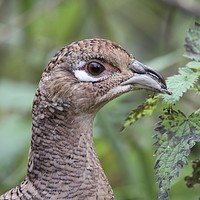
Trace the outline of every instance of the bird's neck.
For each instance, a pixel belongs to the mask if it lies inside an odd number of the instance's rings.
[[[34,177],[33,172],[39,170],[35,174],[41,173],[62,171],[66,172],[75,169],[79,166],[79,170],[83,169],[89,161],[90,163],[91,155],[87,153],[94,153],[93,143],[92,128],[93,120],[94,116],[90,114],[81,114],[79,115],[74,112],[73,108],[69,107],[66,105],[57,103],[47,102],[47,100],[36,100],[41,102],[35,102],[33,106],[33,114],[32,137],[30,158],[29,175]]]
[[[78,114],[74,112],[75,108],[71,108],[70,105],[49,102],[45,99],[36,97],[33,106],[33,123],[32,130],[33,132],[29,157],[28,172],[28,178],[34,184],[41,184],[45,181],[46,188],[50,188],[55,191],[64,189],[69,193],[75,191],[77,189],[90,190],[93,194],[102,193],[108,194],[112,196],[112,191],[100,165],[99,161],[94,150],[92,128],[93,124],[94,114]]]

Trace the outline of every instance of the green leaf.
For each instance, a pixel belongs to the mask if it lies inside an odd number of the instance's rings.
[[[188,30],[188,34],[185,40],[185,46],[186,52],[185,56],[191,59],[193,59],[197,61],[200,61],[200,24],[196,22],[194,26],[195,27],[193,27]]]
[[[159,96],[154,96],[154,97],[147,99],[144,103],[140,105],[135,109],[131,111],[131,112],[125,121],[125,122],[122,129],[123,130],[132,124],[140,118],[146,115],[151,116],[154,110],[159,99]]]
[[[173,178],[179,175],[179,171],[184,165],[188,163],[187,158],[190,152],[190,150],[195,144],[195,143],[200,141],[200,112],[196,112],[187,117],[180,111],[176,111],[171,108],[166,110],[165,110],[164,114],[160,116],[160,121],[155,129],[158,133],[154,137],[158,141],[153,145],[159,148],[154,152],[157,157],[155,166],[156,174],[159,178],[157,180],[159,184],[159,200],[164,200],[168,199],[168,195],[171,181],[174,179]]]
[[[198,79],[199,75],[199,73],[195,72],[189,68],[184,67],[179,69],[179,73],[180,74],[169,77],[166,81],[168,88],[169,91],[172,92],[172,95],[164,95],[166,94],[161,95],[164,99],[165,102],[170,104],[175,102],[178,101],[187,90],[194,86],[194,85]]]
[[[187,64],[186,66],[192,69],[199,70],[200,70],[200,62],[192,61],[188,63]]]

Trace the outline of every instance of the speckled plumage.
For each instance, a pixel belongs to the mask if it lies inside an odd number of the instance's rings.
[[[141,83],[136,82],[134,86],[129,84],[123,84],[126,86],[121,86],[124,82],[135,76],[137,69],[139,76],[144,73],[140,68],[130,67],[134,60],[131,54],[119,45],[107,40],[99,39],[88,39],[72,43],[62,48],[52,59],[44,71],[35,95],[32,112],[32,138],[30,150],[27,176],[21,184],[15,188],[0,196],[0,200],[25,199],[43,200],[52,199],[85,200],[114,200],[114,196],[112,190],[100,164],[94,149],[92,130],[93,122],[96,112],[106,103],[116,97],[126,92],[137,89],[143,88],[156,90],[164,93],[167,92],[164,80],[158,75],[152,76],[152,72],[146,71],[144,76],[150,76],[153,81],[158,83],[158,86],[141,86]],[[105,68],[104,72],[98,76],[98,81],[95,81],[96,77],[91,75],[81,64],[86,64],[92,60],[97,61],[104,64]],[[81,81],[73,74],[77,70],[84,70],[94,81]]]

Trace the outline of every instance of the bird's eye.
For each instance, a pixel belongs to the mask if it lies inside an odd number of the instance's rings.
[[[101,74],[105,69],[105,67],[101,64],[97,62],[91,62],[89,63],[88,63],[87,67],[87,71],[93,76],[97,76]]]

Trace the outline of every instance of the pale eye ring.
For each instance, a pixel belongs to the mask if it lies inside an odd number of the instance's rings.
[[[86,67],[88,73],[92,75],[93,76],[97,76],[101,74],[105,69],[105,67],[101,64],[97,62],[91,61],[93,62],[88,63]]]

